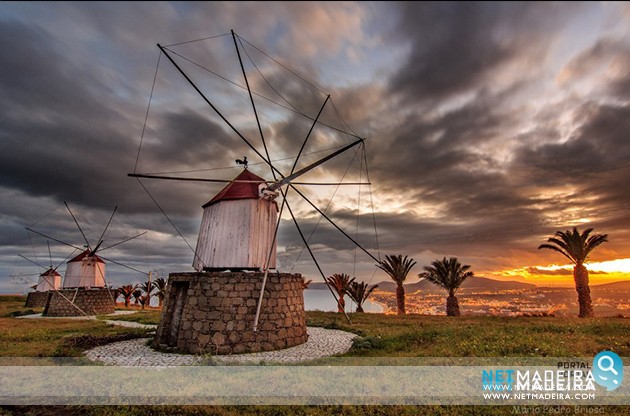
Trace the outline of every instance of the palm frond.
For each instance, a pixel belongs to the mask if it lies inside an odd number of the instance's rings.
[[[431,266],[424,266],[425,272],[419,274],[418,276],[427,280],[432,283],[437,285],[447,290],[450,294],[454,294],[459,288],[462,283],[467,279],[474,276],[474,273],[468,269],[470,269],[470,265],[462,265],[455,256],[448,259],[445,257],[441,260],[432,261]]]
[[[554,237],[549,238],[546,244],[541,244],[538,248],[550,249],[558,252],[570,260],[573,264],[583,264],[594,248],[607,241],[607,234],[602,235],[598,234],[590,235],[594,228],[588,228],[580,233],[575,226],[573,230],[561,231],[557,231]]]
[[[385,260],[381,260],[376,266],[387,273],[396,283],[401,284],[404,282],[409,272],[417,262],[407,256],[397,255],[386,255]]]

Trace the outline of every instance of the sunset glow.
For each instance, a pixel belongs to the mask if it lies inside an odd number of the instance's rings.
[[[573,286],[573,264],[567,264],[559,265],[555,264],[546,266],[533,266],[507,270],[495,275],[494,277],[524,281],[538,285]],[[595,285],[615,282],[623,280],[630,280],[630,258],[596,262],[590,262],[586,264],[589,273],[589,277],[591,284]]]

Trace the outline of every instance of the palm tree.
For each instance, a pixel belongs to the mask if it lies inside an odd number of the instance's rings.
[[[357,282],[352,282],[348,290],[348,296],[356,303],[357,307],[356,312],[359,313],[363,313],[364,311],[362,305],[368,298],[374,289],[376,289],[379,285],[375,285],[368,289],[368,284],[364,282],[359,283]]]
[[[347,292],[349,288],[351,283],[356,279],[354,278],[350,279],[350,275],[343,273],[336,273],[326,278],[327,283],[337,292],[338,296],[338,312],[345,313],[345,302],[344,297]]]
[[[154,284],[157,289],[156,296],[158,297],[159,303],[159,307],[163,307],[163,302],[166,295],[167,284],[167,280],[162,277],[158,277],[160,278],[155,279]]]
[[[438,260],[431,262],[432,266],[424,266],[425,272],[419,274],[418,276],[446,289],[448,293],[446,308],[447,316],[460,316],[460,311],[458,301],[455,293],[463,282],[468,278],[474,276],[473,272],[469,271],[470,265],[461,265],[456,257],[452,257],[447,260],[445,256],[442,260]]]
[[[142,300],[142,307],[144,310],[145,305],[150,306],[150,301],[151,295],[153,291],[155,288],[154,283],[150,281],[148,281],[143,283],[140,287],[141,289],[145,294],[144,298]]]
[[[134,285],[126,285],[119,287],[117,290],[119,294],[119,295],[123,296],[125,303],[125,307],[129,307],[130,300],[137,288],[137,285],[133,286]]]
[[[577,293],[578,293],[579,313],[578,317],[594,317],[591,297],[590,292],[588,272],[584,264],[588,256],[594,248],[607,241],[607,234],[597,234],[589,236],[594,228],[588,228],[580,234],[575,226],[572,231],[568,230],[564,232],[557,231],[554,237],[549,238],[546,244],[539,245],[538,249],[547,248],[558,252],[566,257],[574,264],[573,275]]]
[[[142,299],[142,293],[143,293],[141,289],[135,289],[133,293],[134,300],[134,304],[137,305],[139,304],[141,299]],[[136,286],[137,288],[137,285]]]
[[[396,290],[398,314],[405,314],[405,293],[403,284],[407,276],[411,269],[416,263],[413,259],[400,255],[386,255],[385,260],[381,260],[376,266],[384,271],[396,282],[397,286]]]

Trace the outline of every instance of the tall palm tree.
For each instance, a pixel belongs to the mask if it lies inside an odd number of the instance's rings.
[[[158,298],[159,303],[159,307],[163,307],[163,302],[166,295],[167,285],[167,281],[164,277],[160,277],[156,279],[155,278],[154,284],[157,289],[156,295]]]
[[[407,276],[411,269],[416,263],[413,259],[400,255],[386,255],[385,260],[381,260],[376,266],[386,272],[394,281],[397,285],[396,291],[398,315],[405,314],[405,293],[403,284]]]
[[[558,252],[569,259],[574,265],[573,274],[576,290],[578,294],[579,312],[579,317],[593,317],[594,315],[590,292],[588,272],[584,264],[588,256],[594,248],[607,241],[608,234],[597,234],[589,236],[594,228],[589,228],[580,233],[575,226],[572,231],[568,230],[564,232],[560,231],[555,232],[555,237],[548,238],[547,244],[541,244],[538,249],[544,248],[553,250]]]
[[[431,266],[424,266],[425,272],[419,274],[418,276],[447,290],[448,294],[446,308],[447,316],[459,316],[461,315],[457,297],[454,295],[462,283],[468,278],[474,276],[473,272],[469,271],[470,265],[461,265],[456,257],[452,257],[447,260],[445,256],[442,260],[433,261]]]
[[[350,279],[350,275],[343,273],[336,273],[326,278],[327,283],[337,292],[338,296],[338,312],[345,313],[345,302],[344,297],[346,293],[347,293],[351,283],[356,279],[354,278]]]
[[[364,282],[352,282],[348,290],[348,296],[356,303],[357,307],[356,312],[359,313],[363,313],[364,311],[362,305],[368,298],[374,289],[376,289],[379,285],[374,285],[368,289],[368,284]]]
[[[120,287],[117,290],[120,296],[123,296],[125,304],[125,307],[129,307],[130,300],[137,288],[137,285],[133,286],[134,285],[124,285]]]

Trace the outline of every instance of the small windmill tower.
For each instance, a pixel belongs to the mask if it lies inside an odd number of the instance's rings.
[[[265,180],[245,169],[214,197],[203,206],[203,213],[193,265],[197,271],[248,270],[256,271],[276,268],[276,246],[274,236],[278,212],[278,208],[275,199],[278,193],[265,191],[266,185]]]
[[[61,276],[56,270],[51,267],[46,271],[40,275],[35,291],[38,292],[46,292],[52,290],[58,290],[61,286]]]
[[[49,267],[46,271],[39,275],[39,279],[34,291],[28,293],[25,307],[45,307],[47,303],[50,292],[60,289],[61,285],[61,275],[53,267]]]
[[[106,287],[105,275],[106,271],[106,265],[104,261],[91,250],[85,250],[85,251],[68,261],[63,286],[64,289],[69,288],[102,288]]]
[[[58,290],[61,286],[61,276],[57,271],[58,266],[53,268],[52,256],[50,249],[50,245],[48,242],[48,248],[50,259],[50,266],[45,266],[24,256],[20,255],[19,256],[28,261],[42,268],[46,269],[46,271],[40,274],[36,285],[32,286],[33,291],[28,293],[25,307],[45,307],[48,299],[49,292]]]

